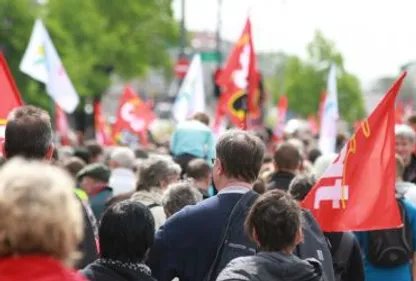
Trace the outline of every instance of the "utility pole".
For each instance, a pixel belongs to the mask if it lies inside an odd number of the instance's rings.
[[[180,45],[179,58],[181,58],[185,55],[186,37],[186,28],[185,23],[186,13],[185,9],[186,5],[186,0],[181,0],[181,10],[182,16],[180,26]]]
[[[216,37],[216,42],[217,62],[217,67],[220,68],[222,67],[222,54],[221,33],[222,21],[221,17],[222,7],[223,0],[217,0],[217,18]]]

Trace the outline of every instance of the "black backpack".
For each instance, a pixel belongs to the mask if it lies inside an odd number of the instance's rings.
[[[354,240],[355,238],[353,233],[349,232],[343,232],[342,235],[341,240],[337,248],[333,252],[332,259],[333,257],[333,265],[335,277],[335,280],[340,281],[342,280],[342,274],[348,270],[350,257],[353,250],[354,244]]]
[[[233,208],[226,225],[223,231],[219,246],[216,253],[214,260],[210,267],[209,271],[204,280],[205,281],[215,281],[220,272],[224,269],[229,262],[235,258],[254,255],[256,252],[256,244],[247,237],[244,230],[244,224],[247,214],[254,202],[258,197],[259,195],[253,191],[246,192]]]
[[[328,243],[328,242],[321,229],[319,225],[311,213],[307,210],[303,208],[303,214],[304,222],[302,226],[304,241],[297,246],[294,253],[297,256],[302,259],[314,258],[321,262],[322,268],[322,276],[324,281],[334,281],[335,277],[332,257]]]
[[[404,204],[401,200],[397,200],[403,222],[403,227],[395,229],[379,230],[369,232],[368,237],[369,242],[368,247],[368,260],[375,266],[384,267],[389,268],[409,263],[413,256],[413,247],[412,232]]]

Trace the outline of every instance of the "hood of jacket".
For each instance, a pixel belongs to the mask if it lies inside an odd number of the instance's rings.
[[[145,281],[155,281],[151,276],[150,270],[145,265],[124,263],[111,261],[98,260],[87,266],[87,267],[79,272],[91,281],[138,281],[136,280]]]
[[[43,256],[28,255],[28,256],[9,257],[0,259],[0,280],[15,281],[52,281],[56,280],[65,281],[87,281],[84,277],[75,271],[71,270],[65,266],[59,261],[51,257]]]
[[[395,187],[396,194],[396,198],[401,198],[405,197],[405,196],[409,190],[410,189],[416,189],[416,185],[410,182],[406,182],[402,181],[403,182],[396,182]]]
[[[244,257],[238,258],[229,263],[225,269],[221,273],[216,281],[239,280],[245,281],[254,280],[269,281],[267,280],[280,281],[290,280],[293,281],[322,281],[322,271],[320,262],[314,259],[301,260],[294,255],[289,255],[277,252],[261,252],[254,256]]]
[[[157,187],[153,187],[148,190],[142,190],[138,191],[133,194],[132,199],[139,201],[146,205],[149,205],[155,203],[161,205],[161,201],[163,194],[163,192],[161,188]]]

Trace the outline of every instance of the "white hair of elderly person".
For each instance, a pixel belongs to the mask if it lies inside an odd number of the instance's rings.
[[[317,180],[321,178],[328,167],[334,162],[338,155],[334,153],[330,153],[332,154],[327,154],[319,156],[315,162],[313,166],[313,174]]]
[[[137,177],[135,171],[135,154],[133,150],[127,147],[116,147],[111,151],[109,158],[109,167],[111,170],[111,175],[109,181],[109,185],[113,190],[114,197],[115,196],[135,191],[134,190],[137,182]]]
[[[74,182],[68,173],[61,169],[42,162],[29,162],[19,158],[15,158],[6,163],[0,171],[0,269],[0,280],[65,280],[70,281],[85,280],[75,272],[69,269],[79,257],[78,248],[83,236],[83,219],[80,202],[76,198],[73,193]]]
[[[180,177],[181,171],[181,167],[170,158],[162,156],[153,156],[143,161],[138,173],[138,182],[136,186],[136,192],[132,195],[132,199],[136,200],[149,207],[153,215],[155,222],[155,231],[166,221],[166,215],[162,203],[163,194],[169,185],[178,181]]]

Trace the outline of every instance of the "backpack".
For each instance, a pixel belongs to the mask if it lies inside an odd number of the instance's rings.
[[[302,228],[304,239],[304,241],[297,246],[294,253],[297,256],[301,259],[314,258],[320,261],[322,266],[322,273],[323,281],[334,281],[335,279],[332,256],[329,247],[327,240],[318,224],[312,214],[308,210],[304,209],[302,210],[304,221]]]
[[[401,200],[397,200],[401,216],[403,221],[403,225],[401,228],[393,229],[370,231],[368,235],[369,242],[368,247],[368,260],[375,266],[384,267],[389,268],[409,263],[413,256],[413,243],[411,226],[408,218],[404,204]]]
[[[254,255],[256,252],[256,244],[247,237],[244,230],[244,224],[247,214],[254,202],[258,197],[259,195],[253,191],[250,190],[249,192],[245,193],[233,208],[223,231],[221,239],[213,262],[204,280],[205,281],[215,281],[220,272],[222,271],[229,262],[235,258]]]
[[[340,243],[333,253],[333,266],[334,270],[335,278],[336,281],[341,281],[342,279],[342,274],[347,270],[349,265],[349,261],[354,245],[354,239],[355,239],[352,233],[350,232],[343,232],[342,235]]]

